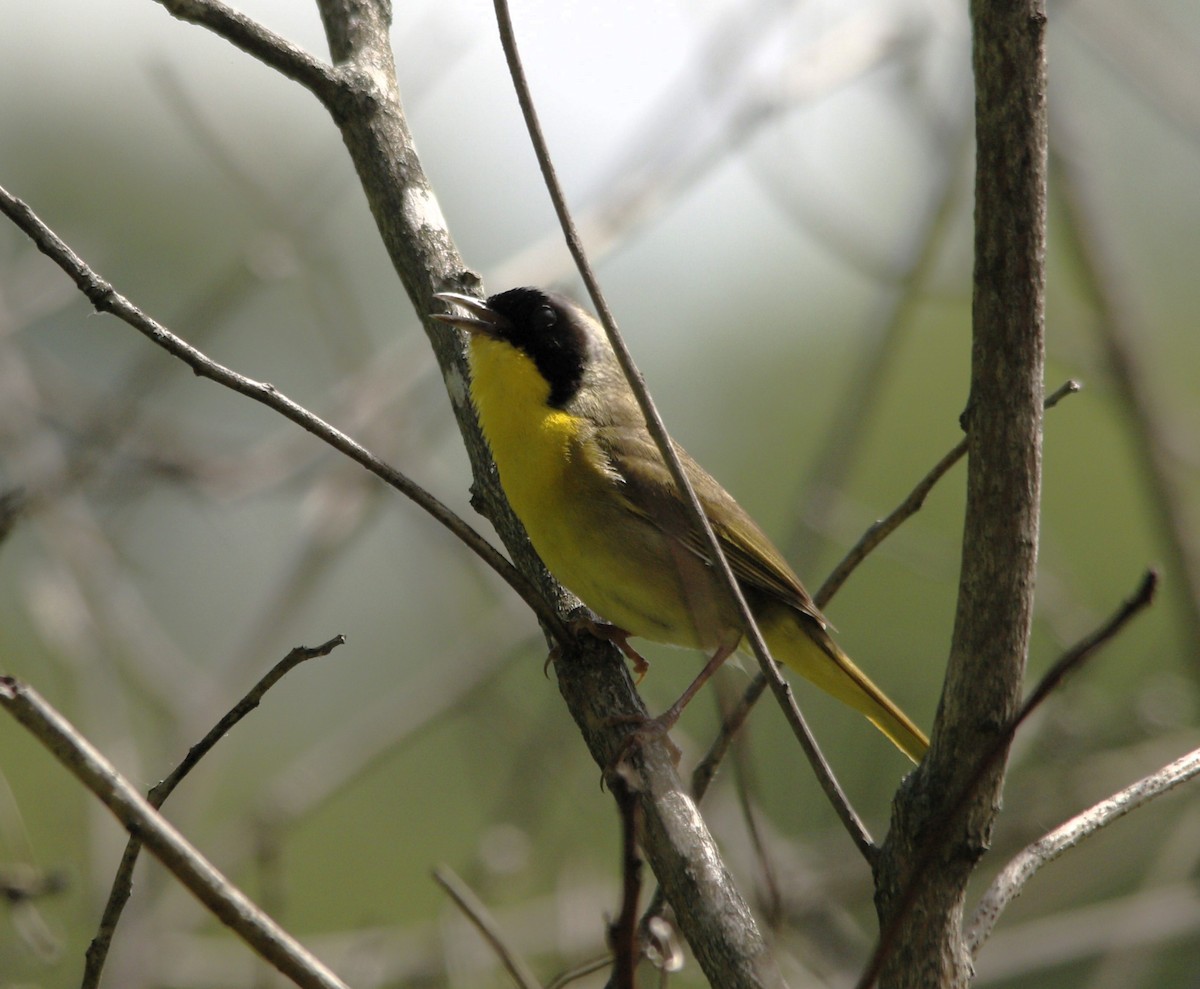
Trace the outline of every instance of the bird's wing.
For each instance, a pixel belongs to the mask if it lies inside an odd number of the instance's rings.
[[[753,589],[803,612],[823,627],[827,624],[795,573],[762,530],[728,492],[681,448],[675,445],[682,464],[737,579],[747,589]],[[596,439],[608,458],[612,471],[620,477],[619,492],[628,510],[675,539],[709,566],[712,557],[699,530],[691,521],[683,501],[655,443],[641,430],[634,436],[629,428],[612,427],[598,431]]]

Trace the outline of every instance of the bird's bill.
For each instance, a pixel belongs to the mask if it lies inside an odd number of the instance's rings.
[[[459,293],[443,292],[434,294],[434,298],[466,310],[472,315],[461,315],[455,312],[429,314],[431,318],[471,333],[482,333],[494,335],[503,323],[503,317],[492,310],[480,299]]]

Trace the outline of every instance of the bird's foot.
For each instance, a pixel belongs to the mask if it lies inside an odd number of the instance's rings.
[[[628,642],[630,633],[614,625],[599,621],[586,614],[577,614],[568,619],[568,629],[574,634],[585,632],[603,640],[610,642],[618,648],[630,663],[633,669],[636,684],[640,684],[650,665]],[[553,662],[559,658],[560,650],[557,646],[549,654],[544,671]]]
[[[667,750],[674,765],[678,765],[682,756],[682,752],[669,737],[669,732],[674,726],[679,717],[680,712],[671,708],[658,717],[650,718],[640,715],[617,715],[608,720],[612,724],[632,724],[633,726],[622,740],[615,753],[606,767],[605,774],[618,771],[635,749],[640,749],[648,743],[661,743]]]

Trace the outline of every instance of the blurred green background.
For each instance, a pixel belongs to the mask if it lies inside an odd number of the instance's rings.
[[[603,951],[604,921],[618,906],[617,816],[552,684],[534,621],[507,589],[422,512],[274,414],[205,381],[87,302],[14,228],[0,224],[0,485],[25,490],[29,505],[0,549],[0,669],[33,683],[139,786],[150,787],[289,648],[347,634],[344,647],[295,671],[190,775],[167,813],[199,847],[355,986],[507,984],[499,967],[429,877],[444,862],[474,886],[543,980]],[[970,356],[971,205],[969,27],[961,7],[933,2],[562,4],[528,0],[512,12],[545,130],[620,323],[671,430],[779,540],[810,587],[958,441]],[[980,891],[1011,853],[1095,801],[1198,745],[1199,597],[1179,558],[1196,551],[1200,397],[1199,10],[1183,0],[1127,8],[1114,0],[1088,0],[1051,9],[1052,146],[1047,385],[1085,384],[1046,419],[1044,527],[1030,681],[1130,593],[1149,564],[1163,570],[1158,603],[1045,705],[1018,739],[995,852],[980,870]],[[465,458],[423,332],[384,255],[336,130],[311,98],[237,50],[144,0],[47,2],[7,8],[0,32],[0,183],[24,200],[124,295],[218,361],[276,387],[366,444],[472,520]],[[1034,880],[978,959],[980,985],[1051,987],[1193,986],[1200,966],[1200,799],[1187,787],[1094,837]],[[445,1],[396,4],[394,36],[402,93],[419,149],[459,247],[493,292],[519,283],[575,287],[502,65],[489,4]],[[764,703],[704,808],[794,987],[850,981],[874,939],[870,881],[776,712]],[[9,719],[0,719],[0,876],[62,880],[61,892],[8,903],[0,917],[0,987],[75,985],[125,838],[115,822]],[[953,620],[964,472],[960,465],[934,491],[923,510],[869,559],[827,609],[843,644],[920,724],[932,722]],[[112,987],[266,985],[264,969],[152,863],[143,864],[106,973]],[[801,686],[800,699],[856,806],[879,836],[905,763],[874,731]],[[266,0],[238,5],[297,43],[326,54],[314,8]],[[699,656],[647,649],[654,668],[640,687],[651,709],[665,708],[695,672]],[[674,732],[688,770],[716,731],[715,692],[704,694]],[[1114,366],[1110,320],[1088,286],[1099,277],[1128,359]],[[1129,404],[1119,367],[1133,370],[1145,403]],[[720,687],[732,697],[747,680],[731,668]]]

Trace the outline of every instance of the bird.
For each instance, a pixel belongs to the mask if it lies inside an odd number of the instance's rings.
[[[743,618],[715,570],[708,545],[672,477],[601,324],[565,295],[520,286],[482,299],[450,291],[434,294],[451,309],[430,317],[468,333],[469,392],[506,496],[548,571],[608,625],[602,626],[641,672],[645,664],[626,640],[629,636],[704,651],[711,658],[681,697],[654,721],[665,734],[709,676],[745,642]],[[740,504],[678,444],[672,444],[773,657],[862,715],[916,764],[929,748],[926,736],[842,651],[830,634],[829,625],[782,554]]]

